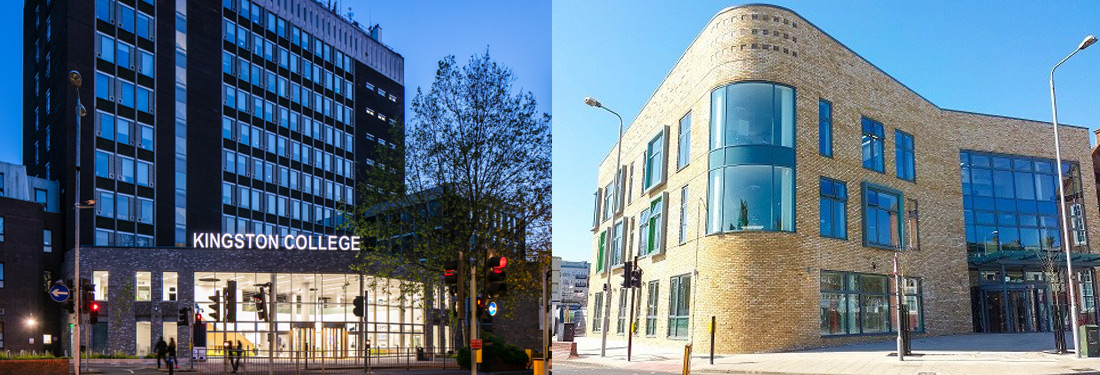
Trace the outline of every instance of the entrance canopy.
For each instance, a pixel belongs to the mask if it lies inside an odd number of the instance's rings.
[[[1018,266],[1042,268],[1048,256],[1054,258],[1055,268],[1065,268],[1065,252],[1042,252],[1018,250],[1016,251],[999,251],[987,254],[970,254],[968,261],[970,268],[987,268],[993,266]],[[1100,267],[1100,254],[1071,253],[1071,259],[1074,267]]]

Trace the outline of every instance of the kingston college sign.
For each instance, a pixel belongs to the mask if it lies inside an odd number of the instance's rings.
[[[258,234],[203,233],[193,233],[192,247],[198,249],[229,249],[292,250],[360,250],[361,237],[357,236],[289,235],[282,236]]]

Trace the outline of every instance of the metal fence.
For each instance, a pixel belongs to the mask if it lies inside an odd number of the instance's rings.
[[[207,356],[205,361],[195,362],[195,369],[200,373],[214,374],[233,373],[236,368],[236,374],[267,374],[271,372],[279,374],[343,374],[362,373],[367,369],[459,369],[453,354],[431,352],[421,348],[405,348],[371,349],[369,353],[350,351],[316,350],[294,351],[283,350],[273,354],[266,351],[243,350],[240,355],[231,350],[228,356],[221,355]],[[180,369],[189,368],[189,365],[184,358],[179,365]]]

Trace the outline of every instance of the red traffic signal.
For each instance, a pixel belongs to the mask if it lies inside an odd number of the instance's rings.
[[[98,302],[92,302],[90,308],[91,311],[99,311],[100,306]]]
[[[506,257],[500,256],[492,257],[488,260],[486,266],[495,271],[498,269],[502,269],[507,266],[507,261]]]
[[[201,323],[202,321],[202,317],[201,313],[196,313],[195,316],[195,322],[197,323]]]
[[[457,275],[458,261],[451,261],[444,264],[444,280],[446,285],[457,285],[458,281],[458,273]]]

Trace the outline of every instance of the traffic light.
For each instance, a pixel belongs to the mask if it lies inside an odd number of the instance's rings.
[[[253,296],[253,298],[255,301],[258,320],[263,321],[269,321],[267,312],[266,293],[264,287],[260,287],[258,294]]]
[[[623,264],[623,268],[624,272],[623,275],[623,279],[621,285],[622,288],[628,288],[632,287],[633,262],[629,261],[625,261]]]
[[[479,319],[483,319],[487,314],[485,314],[485,306],[486,304],[485,299],[480,296],[479,295],[476,299],[476,315]]]
[[[225,322],[235,323],[236,321],[237,300],[236,293],[237,282],[233,280],[227,282],[224,294],[225,300],[224,310]]]
[[[81,313],[90,313],[91,304],[94,300],[94,285],[87,279],[81,278],[81,284],[80,289],[82,306],[81,307]]]
[[[98,303],[93,301],[90,305],[89,312],[89,324],[94,325],[98,323],[98,317],[100,306]]]
[[[506,275],[504,269],[507,264],[507,259],[501,255],[496,257],[491,257],[486,264],[486,268],[488,271],[486,292],[488,297],[493,298],[499,297],[507,292]]]
[[[202,317],[201,313],[195,313],[194,316],[195,316],[195,320],[194,321],[196,326],[201,325],[202,325]]]
[[[185,326],[190,325],[190,308],[184,307],[179,309],[177,324]]]
[[[632,271],[630,275],[631,275],[631,288],[640,288],[642,285],[642,271],[640,267],[635,266]]]
[[[458,274],[458,261],[450,261],[444,263],[444,279],[445,285],[447,285],[450,293],[453,295],[457,294]]]
[[[66,309],[68,313],[73,314],[75,311],[75,304],[73,300],[74,299],[70,299],[66,302],[65,306],[65,310]]]
[[[356,296],[353,302],[354,306],[353,313],[356,317],[362,317],[365,311],[365,298],[362,296]]]
[[[210,318],[215,322],[220,321],[220,314],[222,306],[221,290],[215,290],[215,295],[207,297],[214,303],[207,306],[212,310],[209,314]]]

